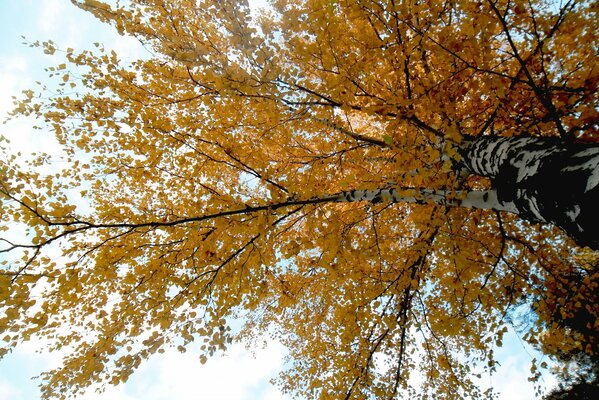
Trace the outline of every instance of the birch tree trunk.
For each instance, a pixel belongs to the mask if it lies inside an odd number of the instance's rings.
[[[460,148],[463,164],[472,173],[490,178],[500,204],[509,204],[515,206],[515,212],[523,218],[533,222],[551,223],[563,229],[580,245],[599,250],[599,213],[597,209],[599,202],[599,144],[566,143],[557,138],[529,137],[514,137],[510,138],[487,136],[463,140]]]
[[[580,245],[599,250],[599,153],[599,144],[579,143],[566,143],[557,138],[533,137],[485,137],[465,138],[459,149],[463,165],[471,173],[490,178],[493,186],[490,190],[450,193],[441,190],[407,189],[354,190],[329,196],[328,201],[342,202],[347,201],[384,201],[418,203],[432,203],[482,209],[511,212],[533,223],[549,223],[560,227]]]

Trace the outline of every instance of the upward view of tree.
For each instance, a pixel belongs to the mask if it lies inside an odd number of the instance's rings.
[[[74,395],[95,382],[117,384],[126,380],[145,358],[172,345],[183,351],[192,341],[201,341],[201,361],[234,340],[250,340],[267,331],[290,349],[290,363],[278,380],[283,390],[303,398],[483,398],[480,376],[496,369],[494,354],[510,324],[519,323],[524,339],[551,355],[575,355],[597,357],[597,262],[599,246],[599,149],[597,129],[597,3],[585,1],[515,0],[275,0],[257,16],[243,0],[71,0],[123,34],[137,37],[150,56],[126,65],[99,43],[94,50],[63,49],[51,42],[40,43],[45,52],[67,58],[53,69],[47,90],[25,92],[12,117],[34,116],[62,147],[64,168],[53,168],[46,153],[18,166],[9,152],[0,162],[0,253],[0,330],[4,353],[32,337],[48,338],[52,349],[71,348],[61,367],[44,375],[43,395],[49,398]],[[8,229],[16,223],[27,227],[26,239],[15,239]],[[244,328],[234,337],[226,324],[234,318],[244,321]]]

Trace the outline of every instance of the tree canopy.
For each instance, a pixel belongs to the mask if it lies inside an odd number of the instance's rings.
[[[307,398],[394,398],[407,393],[413,398],[483,397],[480,376],[495,371],[494,352],[510,326],[517,325],[524,339],[551,355],[581,354],[597,360],[597,248],[597,217],[589,212],[599,195],[597,169],[597,3],[584,1],[502,0],[471,1],[373,0],[274,0],[260,14],[238,0],[71,0],[120,33],[136,37],[148,51],[148,56],[127,64],[98,43],[93,50],[64,49],[50,41],[37,44],[47,53],[66,59],[52,68],[45,89],[25,91],[12,117],[36,116],[44,134],[54,134],[62,148],[65,168],[52,167],[49,154],[34,155],[25,166],[6,150],[0,162],[0,332],[4,340],[0,355],[32,337],[48,338],[52,349],[72,348],[61,367],[44,375],[43,395],[49,398],[74,395],[95,382],[121,384],[148,357],[170,345],[183,351],[193,341],[202,341],[200,361],[236,339],[250,340],[267,331],[289,347],[291,361],[278,382],[285,391]],[[534,199],[522,204],[537,170],[545,174],[530,191],[549,197],[553,213],[568,217],[563,224]],[[10,236],[15,223],[28,228],[25,240]],[[227,324],[241,318],[245,327],[233,336]],[[532,379],[544,364],[532,363]]]

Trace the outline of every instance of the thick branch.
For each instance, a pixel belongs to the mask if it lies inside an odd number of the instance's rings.
[[[28,207],[28,211],[33,213],[47,225],[65,227],[65,230],[35,245],[21,245],[13,244],[8,248],[0,249],[0,253],[12,251],[16,248],[32,248],[37,249],[63,238],[90,230],[107,228],[122,229],[164,228],[187,224],[213,220],[230,216],[275,211],[284,208],[329,203],[352,202],[366,202],[377,203],[386,201],[395,203],[434,204],[449,206],[459,206],[468,208],[491,209],[499,211],[518,212],[512,203],[499,201],[495,190],[451,192],[442,190],[381,188],[374,190],[354,190],[305,199],[290,198],[281,202],[256,206],[249,206],[196,216],[168,221],[154,221],[135,223],[131,222],[101,223],[90,221],[74,220],[70,222],[60,221],[52,221],[38,211]]]

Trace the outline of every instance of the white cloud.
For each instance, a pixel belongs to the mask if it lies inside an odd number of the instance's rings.
[[[271,342],[266,348],[256,351],[255,359],[242,344],[235,344],[223,355],[211,357],[205,365],[201,365],[197,355],[192,351],[182,354],[172,350],[159,357],[150,361],[140,369],[138,377],[133,377],[128,392],[132,393],[134,398],[142,398],[150,400],[165,400],[175,398],[181,400],[204,399],[221,399],[250,400],[255,398],[252,394],[255,390],[260,390],[262,394],[272,399],[283,399],[283,395],[268,383],[269,379],[274,378],[277,372],[281,370],[283,365],[284,350],[283,346],[275,342]]]
[[[60,16],[66,11],[65,6],[69,3],[59,0],[46,0],[40,3],[41,9],[36,22],[39,30],[43,34],[50,34],[58,32],[64,28],[59,22]]]
[[[527,380],[530,375],[530,359],[527,363],[521,356],[511,356],[504,360],[502,367],[499,369],[499,373],[495,375],[492,380],[496,391],[500,393],[499,400],[527,400],[537,398],[533,384]],[[550,375],[545,375],[540,383],[546,391],[555,385],[556,381],[554,377]]]
[[[13,385],[7,380],[4,378],[0,378],[0,400],[7,400],[11,399],[14,400],[22,398],[22,391],[17,387]]]
[[[542,359],[543,355],[521,340],[516,333],[510,330],[504,338],[504,346],[497,351],[496,358],[500,365],[497,369],[497,371],[490,379],[490,384],[499,395],[499,400],[527,400],[536,398],[534,384],[527,379],[531,376],[531,362],[533,358]],[[546,391],[556,384],[556,380],[554,376],[544,370],[540,372],[544,372],[541,378],[540,385]],[[545,361],[550,362],[546,358]]]
[[[198,354],[191,350],[184,355],[173,349],[166,350],[164,354],[152,357],[141,365],[126,384],[117,386],[107,386],[104,392],[96,393],[93,388],[77,400],[168,400],[172,399],[183,400],[215,399],[222,400],[251,400],[259,398],[265,400],[282,400],[287,399],[278,389],[268,382],[283,368],[284,346],[271,340],[267,347],[254,351],[255,357],[241,344],[235,344],[224,354],[216,355],[203,365],[199,362]],[[39,349],[44,347],[43,341],[37,340],[25,343],[3,361],[0,371],[5,371],[0,379],[0,400],[33,400],[39,395],[35,387],[40,381],[30,381],[30,377],[59,365],[62,356],[61,352],[49,353],[38,353]],[[9,372],[14,375],[6,379],[3,375]]]
[[[0,120],[3,120],[9,111],[10,112],[13,108],[13,101],[11,96],[16,95],[22,90],[27,88],[31,85],[31,81],[27,78],[27,74],[29,66],[28,60],[22,56],[16,55],[12,57],[0,59],[0,92],[2,95],[0,98]]]

